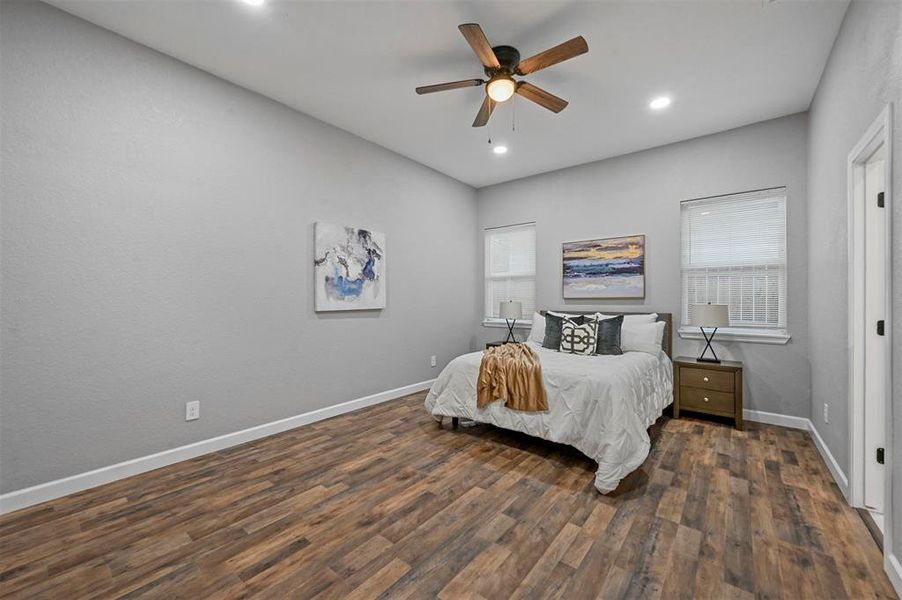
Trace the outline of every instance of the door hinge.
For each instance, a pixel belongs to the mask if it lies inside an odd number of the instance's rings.
[[[877,206],[880,208],[884,208],[884,192],[879,192],[877,195]]]
[[[876,453],[876,460],[878,464],[884,464],[885,458],[885,449],[883,448],[877,448]]]
[[[885,334],[885,321],[883,320],[878,320],[877,323],[877,335],[882,336],[886,335]]]

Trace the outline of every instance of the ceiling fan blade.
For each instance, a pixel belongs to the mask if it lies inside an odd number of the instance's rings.
[[[519,82],[516,91],[517,94],[543,107],[556,113],[561,112],[568,104],[568,102],[538,87],[527,82]]]
[[[486,95],[484,100],[471,127],[482,127],[486,125],[494,109],[496,102]]]
[[[545,51],[520,61],[516,72],[521,75],[526,75],[570,59],[582,54],[588,52],[588,46],[586,41],[582,36],[578,36]]]
[[[500,68],[500,64],[492,48],[480,26],[474,23],[459,25],[459,29],[485,68]]]
[[[475,87],[483,84],[485,82],[481,79],[470,79],[458,81],[417,87],[416,94],[424,94],[469,87]]]

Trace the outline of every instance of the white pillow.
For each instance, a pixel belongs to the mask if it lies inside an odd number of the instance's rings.
[[[624,352],[635,351],[644,352],[657,355],[662,349],[662,345],[665,323],[663,322],[644,323],[630,322],[625,319],[621,329],[621,347]]]
[[[541,345],[543,343],[545,332],[545,317],[537,312],[533,312],[532,324],[530,332],[527,338],[527,342],[534,342]]]

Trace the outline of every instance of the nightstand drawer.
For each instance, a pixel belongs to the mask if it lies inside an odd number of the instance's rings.
[[[695,410],[730,416],[734,414],[734,395],[730,393],[680,386],[680,402],[681,408],[688,410]],[[684,369],[681,375],[686,373],[687,369]]]
[[[734,374],[730,372],[693,368],[681,367],[680,378],[680,384],[685,386],[709,390],[715,390],[725,392],[733,392],[734,388]]]

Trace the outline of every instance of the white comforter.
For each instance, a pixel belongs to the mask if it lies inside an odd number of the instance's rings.
[[[672,402],[672,363],[663,350],[656,355],[639,352],[628,352],[619,356],[582,356],[556,352],[529,341],[540,357],[549,405],[548,412],[521,412],[506,408],[502,402],[495,402],[481,410],[476,407],[476,384],[482,351],[456,357],[441,373],[427,395],[424,406],[432,415],[465,418],[573,446],[599,463],[594,486],[603,493],[613,491],[624,477],[641,465],[648,454],[651,443],[646,429],[660,417],[664,408]]]

